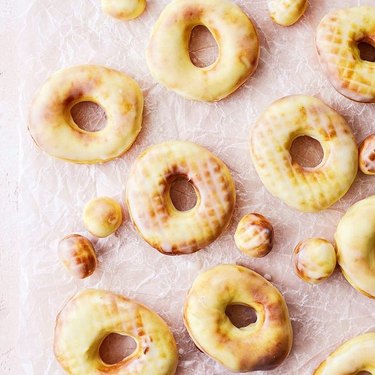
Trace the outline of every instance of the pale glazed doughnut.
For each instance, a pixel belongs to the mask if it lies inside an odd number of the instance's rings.
[[[352,286],[362,293],[372,298],[375,298],[375,254],[374,250],[375,226],[375,194],[354,204],[348,210],[339,222],[336,232],[335,237],[337,248],[338,263],[340,266],[345,277]]]
[[[104,12],[115,18],[123,20],[130,20],[135,18],[142,14],[146,6],[146,0],[102,0],[102,8]]]
[[[227,0],[174,0],[163,11],[153,29],[147,52],[147,60],[150,71],[154,78],[168,88],[187,98],[202,101],[218,101],[229,95],[244,83],[256,69],[259,57],[259,41],[255,28],[245,13],[236,5]],[[193,64],[189,55],[189,43],[192,30],[196,25],[205,25],[217,41],[219,53],[217,60],[208,67],[200,68]]]
[[[346,122],[340,115],[317,98],[301,95],[284,97],[275,102],[265,110],[256,123],[252,130],[250,150],[257,173],[267,189],[274,195],[290,206],[301,211],[314,212],[322,210],[329,207],[342,197],[349,189],[357,173],[358,165],[358,150],[351,130]],[[293,161],[290,152],[291,145],[295,139],[304,135],[309,136],[319,141],[324,152],[323,161],[316,167],[303,167]]]
[[[359,149],[359,167],[362,172],[367,175],[375,175],[375,134],[367,137],[362,143]]]
[[[132,168],[127,185],[126,199],[130,215],[135,226],[142,237],[153,247],[163,253],[170,255],[192,253],[208,245],[216,239],[228,225],[233,213],[236,196],[234,183],[229,171],[223,162],[206,149],[191,142],[179,141],[170,141],[150,147],[139,156]],[[197,202],[194,208],[187,211],[178,211],[174,206],[170,197],[170,186],[178,177],[184,177],[192,184],[197,195]]]
[[[245,372],[261,370],[270,370],[281,364],[291,350],[293,335],[287,306],[280,292],[270,283],[260,275],[247,268],[236,265],[219,265],[199,275],[194,282],[187,296],[184,309],[184,319],[185,325],[192,339],[199,348],[212,358],[228,369],[234,372]],[[228,305],[244,305],[253,308],[257,315],[257,321],[239,329],[233,325],[225,312]]]
[[[170,330],[162,318],[148,308],[137,302],[116,294],[100,290],[88,289],[78,293],[70,300],[59,314],[56,320],[54,343],[55,356],[66,372],[72,375],[94,374],[129,375],[174,375],[177,366],[178,356],[175,340]],[[131,337],[137,342],[137,347],[133,353],[118,363],[110,365],[103,362],[99,354],[99,348],[106,337],[111,333],[115,333]]]
[[[327,240],[320,238],[309,238],[299,243],[295,248],[293,254],[293,265],[296,275],[308,283],[317,284],[329,278],[335,270],[337,262],[336,252],[332,244]]]
[[[234,238],[235,238],[235,243],[238,248],[247,255],[251,257],[260,258],[265,256],[272,250],[273,242],[273,228],[270,222],[262,215],[255,213],[251,213],[244,216],[240,221],[237,227]]]
[[[120,204],[110,197],[99,197],[89,201],[85,206],[83,212],[83,221],[86,228],[90,233],[97,237],[103,238],[108,236],[115,232],[118,229],[122,222],[122,212]]]
[[[375,7],[366,6],[335,10],[326,15],[318,26],[316,41],[317,49],[322,67],[331,83],[338,92],[350,99],[360,102],[375,102],[375,63],[367,61],[361,59],[359,50],[357,44],[361,42],[367,42],[375,46]]]
[[[36,95],[31,107],[29,119],[29,131],[36,144],[44,151],[54,157],[77,163],[98,163],[108,161],[121,155],[131,147],[141,129],[143,106],[143,95],[137,83],[123,73],[100,66],[88,65],[86,66],[77,66],[61,70],[51,76],[44,84]],[[77,126],[73,120],[70,111],[78,103],[86,101],[94,102],[101,106],[106,113],[107,123],[104,129],[94,132],[85,131]]]
[[[268,0],[268,6],[271,18],[278,24],[284,26],[288,26],[292,25],[297,22],[304,13],[306,9],[308,4],[307,0]]]
[[[86,238],[77,234],[73,234],[65,237],[58,243],[58,255],[60,260],[66,269],[76,278],[81,279],[88,277],[95,271],[97,264],[96,254],[92,243]]]
[[[329,356],[315,371],[313,375],[355,375],[367,371],[370,375],[375,375],[375,335],[374,331],[369,333],[363,334],[347,341],[332,353]]]

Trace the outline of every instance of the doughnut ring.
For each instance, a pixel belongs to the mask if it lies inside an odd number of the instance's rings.
[[[238,6],[227,0],[173,0],[164,10],[161,14],[153,29],[147,52],[147,60],[150,71],[155,79],[168,88],[189,99],[211,102],[221,100],[239,88],[251,75],[257,67],[260,49],[257,33],[252,23],[248,17]],[[198,25],[206,26],[213,36],[219,47],[219,54],[217,60],[209,66],[202,68],[195,66],[190,59],[189,50],[189,43],[192,31]]]
[[[374,331],[369,333],[363,334],[347,341],[335,351],[315,370],[314,375],[355,375],[366,371],[370,374],[375,375],[375,335]]]
[[[72,67],[58,71],[47,80],[36,95],[31,107],[29,119],[29,131],[36,144],[44,151],[53,157],[76,163],[101,163],[118,157],[130,148],[141,129],[143,106],[143,95],[137,83],[125,74],[102,66],[88,65]],[[86,131],[78,127],[72,118],[70,110],[78,103],[86,101],[93,102],[101,106],[106,113],[107,123],[104,129],[94,132]]]
[[[308,4],[307,0],[268,0],[268,6],[271,18],[273,19],[273,21],[282,26],[290,26],[297,22],[305,12]]]
[[[287,306],[280,292],[270,283],[261,276],[248,268],[236,265],[219,265],[199,275],[193,284],[188,294],[184,308],[184,319],[185,325],[191,337],[199,349],[231,371],[236,372],[245,372],[263,370],[270,370],[280,365],[290,352],[293,339],[293,335]],[[257,316],[257,321],[241,328],[234,326],[226,314],[226,308],[230,305],[243,305],[255,309]]]
[[[359,50],[357,46],[360,42],[366,42],[375,46],[375,7],[365,6],[335,10],[326,15],[318,26],[316,40],[317,50],[322,67],[328,78],[335,89],[343,95],[352,100],[360,102],[375,102],[375,63],[367,61],[361,59]]]
[[[373,245],[375,236],[375,194],[354,204],[348,210],[339,222],[335,235],[337,250],[338,262],[347,281],[360,292],[371,298],[375,298],[375,254]]]
[[[253,163],[260,178],[271,194],[277,197],[290,206],[304,212],[316,212],[329,207],[342,197],[349,189],[357,173],[358,165],[358,150],[352,132],[345,120],[336,112],[318,99],[310,96],[298,95],[296,96],[289,96],[276,101],[266,109],[257,121],[252,131],[250,146]],[[319,141],[324,152],[324,158],[317,167],[303,167],[297,163],[293,162],[290,151],[293,141],[304,134]]]
[[[102,0],[102,8],[104,12],[115,18],[123,20],[130,20],[135,18],[142,14],[146,6],[146,0]]]
[[[359,149],[359,167],[362,172],[367,175],[375,175],[375,134],[368,136],[362,143]]]
[[[179,141],[170,141],[150,147],[139,156],[132,168],[127,185],[126,199],[130,215],[135,226],[142,237],[154,248],[165,254],[171,255],[192,253],[212,243],[228,225],[233,213],[236,197],[234,182],[228,169],[222,161],[206,149],[191,142]],[[194,186],[197,197],[197,203],[192,209],[183,212],[176,209],[171,200],[170,193],[170,187],[175,180],[182,177],[186,179]]]
[[[163,319],[143,305],[122,296],[101,290],[87,289],[76,294],[66,305],[57,317],[56,322],[54,341],[54,349],[56,358],[66,372],[72,375],[92,374],[151,375],[174,375],[177,366],[178,355],[175,341],[171,332]],[[113,333],[132,337],[138,345],[133,353],[116,364],[110,365],[103,362],[99,353],[99,348],[106,337]]]

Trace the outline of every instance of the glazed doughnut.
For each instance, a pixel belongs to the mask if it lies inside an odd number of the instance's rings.
[[[29,131],[36,144],[44,151],[53,157],[76,163],[100,163],[118,157],[130,148],[141,129],[143,106],[143,95],[137,83],[132,79],[120,72],[100,66],[88,65],[68,68],[55,73],[41,88],[36,95],[31,107],[29,121]],[[91,132],[79,128],[72,118],[71,109],[78,103],[86,101],[93,102],[101,106],[106,113],[107,121],[105,128],[99,131]]]
[[[286,303],[278,290],[263,277],[247,268],[235,265],[219,265],[199,275],[192,285],[186,300],[184,310],[184,319],[185,325],[191,337],[199,349],[231,371],[236,372],[244,372],[273,369],[282,363],[291,350],[293,335]],[[226,308],[230,305],[243,305],[255,309],[257,316],[257,321],[241,328],[234,326],[226,314]]]
[[[358,150],[351,130],[344,119],[336,112],[318,99],[310,96],[297,95],[283,98],[275,102],[263,112],[253,128],[251,136],[251,155],[257,172],[265,187],[274,195],[290,206],[304,212],[315,212],[328,208],[343,196],[349,189],[357,173],[358,165]],[[324,152],[324,158],[317,167],[303,167],[292,160],[290,149],[294,140],[301,136],[308,136],[319,141]]]
[[[362,143],[359,149],[359,167],[362,172],[367,175],[375,175],[375,134],[367,137]]]
[[[356,337],[349,340],[342,345],[336,350],[315,370],[314,375],[355,375],[364,372],[374,375],[375,373],[375,333],[371,332]]]
[[[104,12],[115,18],[123,20],[130,20],[135,18],[142,14],[145,8],[146,4],[146,0],[102,0],[102,8]]]
[[[375,226],[375,194],[354,204],[348,210],[339,222],[336,232],[335,237],[337,248],[338,263],[340,266],[345,277],[352,286],[362,293],[372,298],[375,298],[375,254],[374,250]]]
[[[83,212],[83,220],[85,228],[93,235],[100,238],[103,238],[108,236],[115,232],[120,226],[123,220],[121,207],[119,203],[110,197],[99,197],[89,201],[85,206]]]
[[[327,240],[319,238],[309,238],[299,243],[295,248],[293,254],[293,264],[294,270],[297,276],[308,283],[317,284],[329,278],[335,270],[337,262],[336,252],[332,244]]]
[[[322,67],[328,78],[337,91],[348,98],[360,102],[375,102],[375,63],[367,61],[361,59],[359,50],[357,45],[362,42],[367,42],[375,46],[375,7],[365,6],[331,11],[323,19],[318,27],[316,40],[317,50]]]
[[[206,149],[191,142],[179,141],[170,141],[150,147],[140,155],[134,164],[128,179],[126,197],[129,213],[136,228],[144,239],[153,247],[163,253],[170,255],[192,253],[212,243],[228,225],[233,213],[236,196],[234,183],[229,171],[223,162]],[[173,204],[170,197],[170,187],[175,180],[182,177],[186,178],[194,187],[197,197],[196,206],[187,211],[178,211]]]
[[[147,60],[150,71],[154,78],[168,88],[189,99],[211,102],[221,100],[233,92],[245,82],[256,69],[259,57],[259,41],[255,28],[245,13],[236,5],[227,0],[174,0],[163,11],[153,29],[147,52]],[[202,68],[195,66],[190,59],[189,50],[189,42],[193,28],[198,25],[206,26],[218,44],[219,55],[216,61],[209,66]]]
[[[154,312],[142,305],[125,297],[101,290],[87,289],[76,294],[66,305],[57,317],[56,322],[54,341],[54,349],[56,358],[66,372],[72,375],[94,374],[143,375],[174,375],[177,366],[178,356],[175,340],[170,330],[164,321]],[[131,337],[137,342],[137,347],[133,353],[116,364],[110,365],[103,362],[99,353],[99,349],[103,341],[111,332]]]
[[[251,257],[260,258],[265,256],[272,250],[273,242],[273,228],[271,224],[263,215],[252,213],[244,216],[240,221],[238,225],[234,236],[236,245],[242,252]]]
[[[58,255],[60,260],[66,269],[76,278],[83,279],[92,275],[96,268],[97,262],[96,254],[92,243],[87,238],[77,234],[73,234],[65,237],[58,243]]]
[[[297,22],[303,14],[304,14],[308,4],[307,0],[268,0],[268,6],[271,18],[278,24],[284,26],[290,26]]]

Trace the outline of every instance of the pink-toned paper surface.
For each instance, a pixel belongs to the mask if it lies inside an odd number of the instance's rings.
[[[263,275],[268,275],[286,298],[293,324],[295,341],[290,357],[271,375],[292,374],[309,374],[342,341],[358,334],[375,329],[375,302],[361,295],[350,286],[338,271],[326,282],[318,286],[307,285],[293,274],[290,255],[297,242],[310,236],[320,236],[332,240],[338,220],[352,203],[375,193],[374,178],[359,174],[348,194],[338,203],[320,214],[305,214],[292,210],[268,193],[258,178],[251,161],[248,148],[249,131],[259,114],[273,101],[285,95],[303,93],[317,96],[344,115],[352,128],[358,142],[375,130],[375,106],[352,102],[338,94],[328,82],[319,65],[314,45],[315,30],[319,20],[332,8],[374,4],[373,0],[312,1],[306,14],[298,24],[289,28],[280,27],[269,19],[266,0],[236,1],[255,22],[261,42],[261,59],[256,73],[233,96],[214,104],[200,103],[187,100],[162,87],[150,76],[145,59],[145,51],[151,28],[168,0],[149,1],[145,13],[139,18],[130,22],[117,21],[102,13],[99,0],[31,1],[19,0],[19,62],[21,62],[19,92],[23,121],[20,177],[21,249],[21,303],[22,319],[20,347],[22,374],[53,375],[64,373],[53,356],[53,333],[55,317],[66,301],[77,291],[87,287],[107,289],[139,300],[159,313],[172,328],[180,351],[178,374],[208,375],[229,373],[194,347],[183,325],[182,310],[185,296],[194,279],[201,271],[220,263],[236,263],[248,266]],[[124,192],[130,168],[135,159],[147,146],[171,139],[190,140],[207,147],[229,166],[236,183],[238,201],[231,225],[213,245],[192,255],[172,257],[159,254],[141,239],[130,222],[124,203]],[[138,81],[145,96],[145,113],[142,132],[129,152],[117,160],[101,165],[75,165],[53,159],[36,148],[26,130],[28,108],[33,94],[48,76],[60,68],[87,63],[104,65],[124,71]],[[122,201],[126,221],[117,233],[106,239],[92,239],[98,251],[99,268],[93,276],[83,281],[74,281],[57,260],[56,244],[64,235],[75,232],[87,235],[81,220],[82,207],[90,198],[107,194]],[[235,247],[233,237],[236,225],[242,216],[250,212],[259,212],[270,219],[275,229],[275,245],[273,251],[264,259],[251,259],[241,254]],[[207,58],[214,50],[212,43],[202,47]]]

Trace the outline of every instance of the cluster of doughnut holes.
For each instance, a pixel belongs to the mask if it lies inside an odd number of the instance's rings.
[[[375,375],[375,332],[370,332],[356,337],[349,340],[342,345],[330,355],[326,360],[322,362],[320,366],[315,370],[314,375],[352,375],[367,374]]]
[[[331,276],[336,267],[337,261],[335,249],[331,243],[324,239],[318,238],[310,238],[299,243],[295,248],[293,254],[293,265],[296,275],[308,283],[317,284],[325,280]]]
[[[146,6],[146,0],[102,0],[102,8],[104,12],[115,18],[123,20],[130,20],[135,18],[142,14]]]

